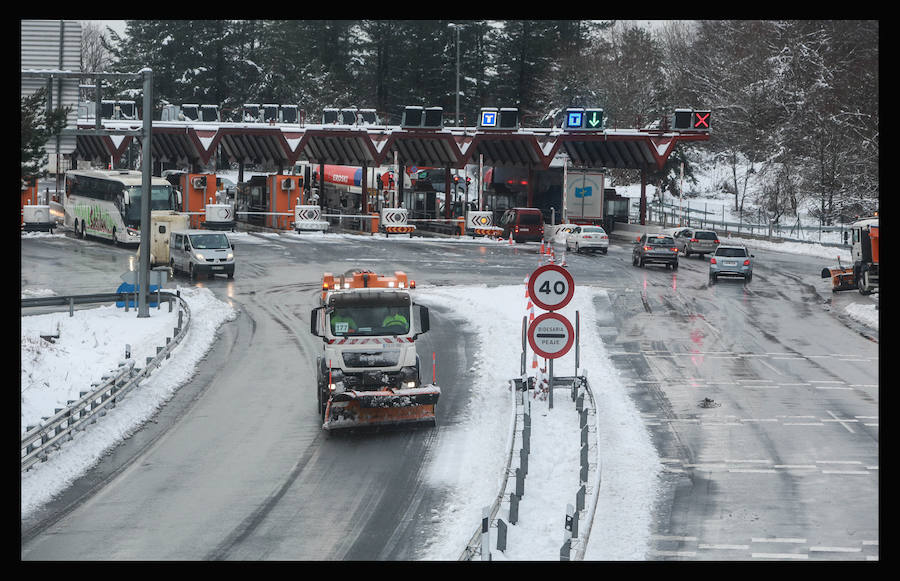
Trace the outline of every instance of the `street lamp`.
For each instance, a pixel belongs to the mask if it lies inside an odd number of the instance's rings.
[[[448,27],[455,29],[456,33],[456,118],[455,124],[458,128],[459,124],[460,104],[459,106],[460,82],[460,31],[461,25],[449,22]]]

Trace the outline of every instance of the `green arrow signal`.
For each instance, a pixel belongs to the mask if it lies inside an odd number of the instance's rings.
[[[595,127],[602,123],[602,113],[595,111],[591,111],[588,119],[588,123],[591,127]]]

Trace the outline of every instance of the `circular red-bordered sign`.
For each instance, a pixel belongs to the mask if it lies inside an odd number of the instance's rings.
[[[530,325],[527,332],[529,344],[536,354],[547,359],[553,359],[561,357],[569,351],[574,343],[574,329],[566,317],[554,312],[548,312],[537,317]]]
[[[528,288],[529,296],[536,306],[547,311],[559,310],[570,302],[574,294],[574,280],[570,273],[564,268],[554,264],[549,264],[540,267],[533,272],[528,281]]]

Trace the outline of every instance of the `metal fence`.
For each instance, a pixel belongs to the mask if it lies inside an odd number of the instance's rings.
[[[174,328],[173,337],[166,337],[164,346],[158,346],[155,357],[147,357],[143,368],[137,368],[134,360],[126,352],[126,360],[119,362],[114,370],[104,375],[101,382],[92,385],[89,391],[80,391],[78,399],[68,401],[66,407],[56,409],[52,416],[42,418],[39,424],[26,427],[26,431],[21,440],[21,470],[26,471],[39,461],[46,461],[49,453],[56,450],[66,442],[71,441],[76,431],[83,430],[114,407],[126,394],[161,365],[183,338],[190,324],[190,309],[178,291],[158,291],[157,295],[158,305],[168,301],[170,313],[176,303],[178,307],[178,325]],[[52,306],[68,306],[71,314],[75,304],[105,303],[123,300],[127,309],[130,300],[135,300],[132,293],[103,293],[99,294],[47,297],[22,299],[22,308]]]
[[[519,504],[524,495],[528,471],[528,462],[531,446],[531,409],[529,393],[535,389],[533,376],[510,380],[510,388],[513,398],[509,454],[507,460],[505,483],[491,506],[484,506],[480,524],[460,556],[460,560],[473,560],[478,554],[483,561],[491,561],[491,531],[495,530],[495,549],[502,552],[507,550],[507,531],[509,525],[515,526],[518,522]],[[596,402],[585,375],[553,378],[553,388],[568,388],[575,406],[580,429],[580,443],[572,442],[580,448],[579,487],[565,515],[560,515],[560,530],[563,542],[560,548],[560,560],[582,560],[589,540],[601,479],[601,466],[597,441]],[[505,506],[508,523],[498,516],[501,506]],[[513,469],[513,460],[518,448],[518,466]],[[589,422],[592,415],[595,422]]]
[[[755,221],[750,219],[734,221],[733,217],[725,215],[725,206],[712,206],[707,203],[685,201],[684,205],[656,202],[647,204],[647,221],[659,224],[664,228],[685,227],[714,230],[719,233],[730,233],[753,237],[785,241],[815,243],[833,246],[845,246],[845,236],[849,236],[849,226],[844,224],[805,226],[797,223],[787,224],[766,222],[760,214]],[[637,206],[633,204],[629,220],[633,223],[640,221]]]

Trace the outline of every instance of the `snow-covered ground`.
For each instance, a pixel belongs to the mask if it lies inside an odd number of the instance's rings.
[[[472,373],[481,380],[473,388],[473,401],[464,423],[444,429],[428,472],[434,483],[450,490],[451,504],[434,517],[434,539],[425,549],[424,559],[455,560],[480,524],[482,508],[491,504],[504,485],[510,423],[510,414],[489,414],[483,410],[511,409],[511,393],[502,387],[519,374],[520,345],[507,336],[519,336],[522,317],[529,314],[524,282],[520,285],[447,289],[422,285],[417,289],[418,301],[446,306],[473,327],[487,326],[478,335],[497,339],[482,342]],[[606,290],[577,286],[574,300],[561,312],[571,319],[577,309],[581,314],[583,335],[580,373],[585,374],[603,405],[597,412],[602,474],[595,522],[606,524],[594,527],[585,557],[591,560],[638,560],[644,557],[650,538],[650,519],[660,465],[646,429],[623,386],[592,321],[595,305],[606,301]],[[122,360],[126,342],[130,343],[132,356],[140,363],[163,342],[175,323],[166,308],[151,311],[151,317],[137,320],[135,313],[109,306],[63,313],[22,317],[21,431],[63,405]],[[190,379],[202,358],[214,343],[218,327],[235,316],[234,308],[216,299],[208,289],[182,287],[192,313],[191,329],[168,361],[103,418],[21,477],[21,510],[23,519],[96,464],[106,451],[133,432]],[[563,540],[566,505],[574,502],[578,481],[580,439],[577,430],[577,413],[565,390],[556,390],[552,410],[544,399],[532,401],[532,448],[518,525],[509,527],[508,549],[504,555],[491,548],[494,560],[557,560]],[[834,259],[836,249],[806,244],[772,244],[772,249]],[[846,314],[877,330],[876,294],[871,305],[854,304],[847,308]],[[575,373],[573,351],[555,362],[556,376]],[[22,297],[53,294],[50,289],[22,289]],[[351,235],[321,234],[323,241]],[[39,336],[58,333],[52,344]],[[541,372],[531,368],[531,352],[527,357],[530,376]],[[747,245],[767,246],[771,243],[746,240]],[[498,516],[509,522],[505,504]]]

